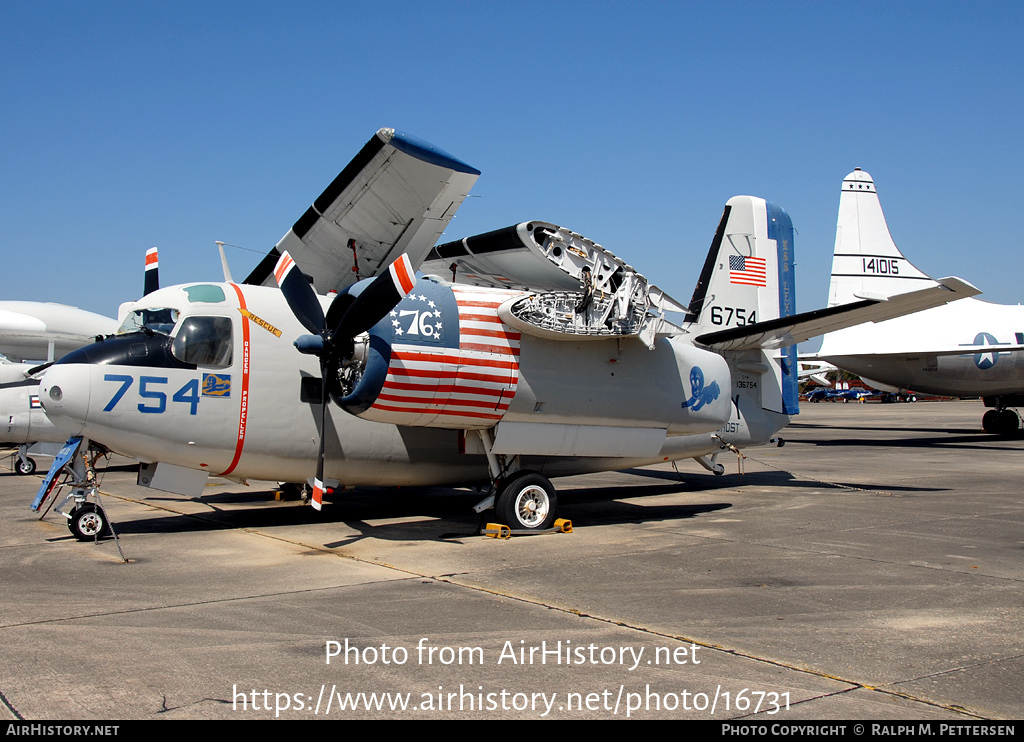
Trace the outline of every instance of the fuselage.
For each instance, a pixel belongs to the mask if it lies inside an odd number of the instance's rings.
[[[98,335],[114,332],[119,324],[116,320],[74,307],[56,303],[21,301],[2,301],[0,305],[0,351],[12,361],[33,360],[39,361],[57,358],[91,341]]]
[[[38,378],[26,376],[26,372],[32,368],[33,364],[0,363],[0,443],[18,445],[39,442],[64,442],[66,436],[50,422],[43,410],[38,395],[40,382]]]
[[[874,324],[863,325],[827,335],[817,355],[846,370],[893,388],[947,396],[994,396],[1021,393],[1024,389],[1024,352],[999,349],[1024,345],[1024,307],[992,304],[974,299],[963,300],[905,317]]]
[[[652,351],[634,338],[592,340],[540,338],[512,329],[498,317],[498,306],[524,292],[467,287],[420,279],[413,292],[363,338],[366,360],[345,390],[344,408],[328,404],[325,477],[353,485],[457,484],[487,480],[487,462],[475,431],[497,429],[496,443],[522,456],[522,465],[550,476],[613,469],[707,454],[720,448],[723,437],[741,445],[752,436],[763,442],[789,419],[779,414],[749,427],[739,411],[759,412],[751,402],[734,397],[731,370],[722,357],[674,337],[660,337]],[[134,304],[136,329],[76,351],[48,369],[39,394],[50,418],[69,434],[83,434],[115,451],[148,462],[158,461],[226,476],[301,482],[312,476],[317,456],[320,413],[319,360],[293,348],[293,340],[305,333],[277,289],[235,284],[196,284],[160,289]]]

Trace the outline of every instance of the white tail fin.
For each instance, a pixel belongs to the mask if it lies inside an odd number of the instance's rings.
[[[760,198],[738,195],[728,201],[689,306],[687,318],[698,332],[716,331],[765,321],[795,314],[795,299],[793,275],[793,232],[791,220],[784,210]]]
[[[871,175],[857,168],[844,179],[841,194],[828,303],[829,307],[850,303],[864,299],[879,299],[925,288],[936,283],[929,276],[918,269],[903,256],[892,240]]]
[[[686,328],[697,335],[747,327],[795,314],[795,300],[793,227],[789,216],[783,209],[760,198],[748,196],[736,196],[728,201],[688,309]],[[795,345],[781,350],[772,350],[770,356],[776,384],[761,383],[761,406],[768,410],[785,414],[796,414],[798,409],[796,376],[797,360]]]

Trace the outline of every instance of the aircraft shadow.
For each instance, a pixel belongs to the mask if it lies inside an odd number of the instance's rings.
[[[137,535],[198,532],[237,529],[269,530],[281,528],[337,524],[349,531],[336,540],[322,544],[328,548],[344,547],[366,538],[394,541],[446,541],[452,543],[479,536],[478,530],[493,518],[493,510],[477,515],[470,509],[484,497],[473,489],[427,488],[369,488],[336,494],[328,498],[321,513],[298,501],[276,502],[273,490],[212,493],[192,500],[208,507],[208,511],[141,518],[113,524],[119,535]],[[680,521],[733,507],[733,502],[645,504],[635,500],[670,495],[710,493],[722,489],[731,489],[730,498],[742,497],[743,487],[766,486],[819,490],[827,485],[813,480],[799,479],[784,471],[764,471],[719,476],[685,473],[682,482],[674,472],[630,468],[625,473],[645,479],[662,480],[658,483],[559,489],[559,514],[579,528],[602,525]],[[897,487],[859,483],[847,486],[896,492],[930,492],[938,488]],[[148,501],[182,502],[182,498],[153,496]]]
[[[816,489],[833,487],[840,488],[851,487],[857,489],[905,493],[946,491],[947,488],[906,486],[894,486],[890,483],[882,482],[876,484],[861,482],[824,482],[804,477],[800,477],[784,471],[769,470],[750,472],[743,474],[726,474],[719,476],[701,474],[683,473],[684,478],[688,481],[692,480],[691,492],[699,492],[725,488],[734,489],[752,486],[769,486],[799,489]],[[640,469],[631,469],[623,472],[639,476],[679,480],[674,472]]]
[[[1021,451],[1020,447],[1011,445],[993,445],[999,441],[1010,442],[1004,437],[979,432],[978,434],[968,435],[945,436],[940,438],[929,437],[913,438],[901,438],[890,440],[868,439],[847,437],[819,440],[791,440],[792,443],[825,447],[846,446],[886,448],[890,447],[946,450],[950,449],[996,451]]]
[[[494,517],[490,510],[478,516],[470,509],[484,497],[476,491],[439,488],[373,488],[341,493],[326,499],[324,511],[318,512],[298,502],[277,503],[272,491],[227,492],[193,499],[209,507],[205,512],[138,518],[114,525],[119,535],[198,532],[244,528],[263,529],[336,523],[356,532],[324,545],[330,548],[346,545],[366,537],[399,541],[436,541],[439,537],[447,540],[476,536],[478,529]],[[560,515],[587,524],[635,523],[683,519],[732,506],[727,503],[688,505],[645,506],[621,500],[701,490],[696,485],[677,481],[673,483],[568,490],[559,493]],[[180,498],[155,496],[146,499],[150,501],[182,502]],[[372,521],[395,519],[404,521],[377,524]]]
[[[1016,440],[1024,440],[1024,429],[1020,429],[1014,432],[1006,434],[997,434],[989,433],[979,428],[961,428],[903,427],[895,428],[891,426],[849,426],[815,423],[792,423],[785,429],[792,432],[800,429],[811,430],[831,430],[891,432],[895,431],[913,433],[931,434],[948,440],[947,436],[955,436],[964,440],[975,439],[996,441],[1001,440],[1011,441]],[[787,436],[787,440],[798,441]]]

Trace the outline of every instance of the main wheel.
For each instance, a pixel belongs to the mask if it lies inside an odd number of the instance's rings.
[[[69,529],[77,540],[86,541],[102,538],[109,535],[110,529],[104,511],[94,503],[86,502],[76,507],[72,512],[68,524]]]
[[[1011,409],[1004,409],[999,412],[998,423],[999,428],[998,433],[1005,435],[1011,435],[1016,433],[1020,427],[1020,419],[1015,411]]]
[[[554,488],[546,477],[534,472],[520,472],[511,479],[503,489],[498,499],[496,509],[499,520],[514,530],[541,530],[549,528],[554,523],[557,505],[557,498]]]
[[[987,411],[983,416],[982,424],[983,430],[987,433],[994,434],[999,432],[999,410],[992,409]]]
[[[16,472],[20,475],[31,475],[35,473],[36,469],[36,463],[32,458],[26,457],[24,460],[19,458],[16,464]]]

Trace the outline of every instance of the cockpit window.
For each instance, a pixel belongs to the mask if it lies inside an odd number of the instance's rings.
[[[179,317],[179,311],[171,308],[155,308],[151,309],[139,309],[130,313],[117,331],[117,334],[127,334],[149,330],[154,333],[170,335]]]
[[[231,365],[233,344],[231,319],[227,317],[191,316],[183,320],[172,344],[171,351],[174,357],[185,363],[216,368],[225,368]]]

